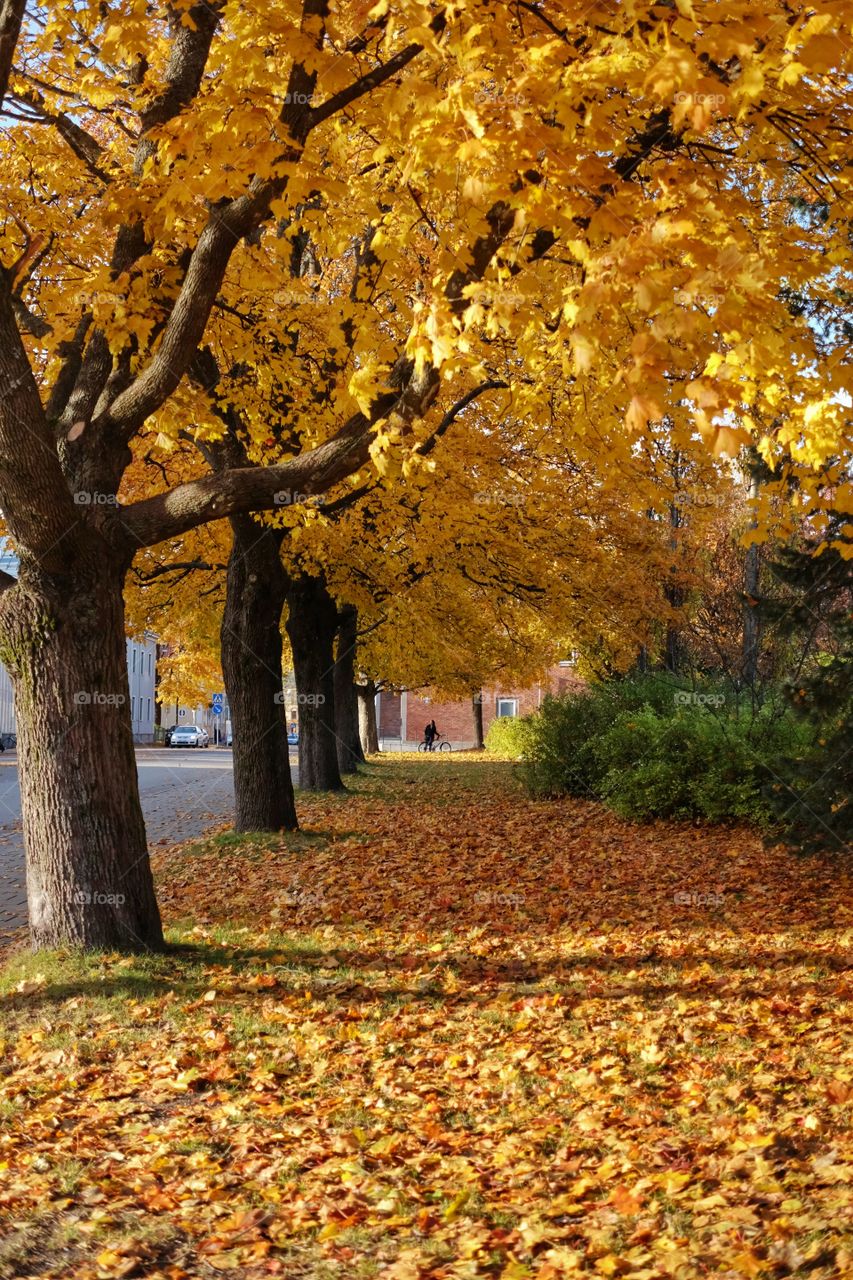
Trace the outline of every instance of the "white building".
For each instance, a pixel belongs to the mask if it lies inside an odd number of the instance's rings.
[[[156,662],[157,653],[156,638],[152,633],[146,632],[142,640],[127,640],[127,657],[133,737],[135,741],[145,743],[154,741]]]
[[[127,657],[133,738],[141,743],[154,742],[154,700],[156,673],[156,637],[147,631],[141,641],[127,639]],[[0,736],[17,734],[12,685],[6,668],[0,665]],[[0,538],[0,573],[16,579],[18,574],[18,558],[11,549],[6,538]]]

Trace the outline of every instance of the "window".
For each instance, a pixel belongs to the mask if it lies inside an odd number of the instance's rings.
[[[514,698],[497,698],[497,718],[514,717],[518,716],[518,700]]]
[[[150,721],[151,715],[151,701],[149,697],[146,701],[146,719]]]
[[[135,697],[131,697],[131,708],[132,720],[135,720]]]
[[[136,672],[136,651],[135,647],[132,647],[132,672]]]

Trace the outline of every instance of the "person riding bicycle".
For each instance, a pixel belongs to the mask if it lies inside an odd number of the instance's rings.
[[[431,752],[434,748],[434,742],[439,735],[434,718],[426,727],[424,733],[424,738],[427,750]]]

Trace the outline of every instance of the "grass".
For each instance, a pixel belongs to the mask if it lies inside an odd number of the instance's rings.
[[[155,869],[171,950],[161,955],[18,954],[0,975],[0,1278],[218,1277],[523,1277],[741,1275],[829,1280],[853,1267],[844,1227],[850,1180],[849,942],[852,898],[848,873],[790,857],[743,832],[670,823],[636,827],[587,802],[532,802],[519,793],[511,765],[456,755],[394,758],[365,768],[344,796],[302,797],[303,831],[292,836],[220,836],[156,856]],[[682,890],[722,893],[722,907],[684,906]]]

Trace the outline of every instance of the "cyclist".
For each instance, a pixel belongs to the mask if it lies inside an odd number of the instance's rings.
[[[434,742],[439,735],[434,718],[426,727],[424,733],[426,748],[429,751],[434,750]]]

